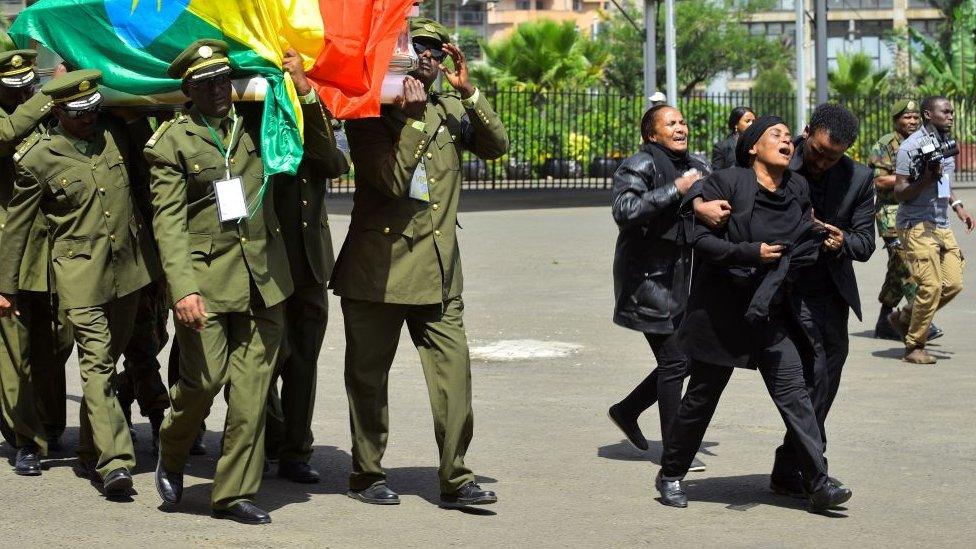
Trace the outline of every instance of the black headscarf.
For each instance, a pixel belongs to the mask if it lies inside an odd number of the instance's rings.
[[[750,167],[750,156],[749,151],[769,128],[779,124],[786,124],[780,117],[767,115],[758,118],[742,133],[737,142],[735,151],[736,165],[742,167]]]

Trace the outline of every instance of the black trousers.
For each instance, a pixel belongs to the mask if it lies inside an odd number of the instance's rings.
[[[757,365],[768,391],[786,426],[796,450],[796,456],[809,490],[815,491],[821,488],[827,480],[826,463],[821,452],[822,442],[813,407],[805,381],[802,362],[795,346],[788,336],[779,342],[753,355],[749,363]],[[662,460],[661,477],[670,480],[678,480],[683,478],[700,446],[720,398],[735,368],[713,365],[691,359],[689,384],[671,429],[670,438],[666,444]]]
[[[812,369],[808,369],[805,373],[823,444],[822,452],[826,453],[825,420],[838,392],[843,368],[849,352],[848,325],[849,305],[834,289],[818,294],[806,295],[794,294],[794,305],[814,346],[815,358]],[[791,443],[789,431],[785,436],[783,445],[777,448],[772,475],[780,479],[785,479],[797,475],[800,471],[794,449],[796,445]]]
[[[636,417],[658,401],[662,440],[666,443],[671,425],[680,405],[684,380],[688,374],[686,357],[679,348],[674,334],[660,334],[644,333],[658,366],[626,397],[619,404],[621,412],[630,417]]]

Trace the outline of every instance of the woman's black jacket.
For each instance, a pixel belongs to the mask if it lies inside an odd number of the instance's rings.
[[[677,321],[684,310],[687,294],[690,263],[690,250],[679,244],[684,241],[678,213],[681,199],[674,180],[668,180],[660,163],[670,161],[661,151],[649,144],[644,144],[638,152],[624,161],[614,174],[612,194],[612,215],[619,228],[613,267],[615,301],[614,322],[622,326],[646,333],[669,334],[674,332]],[[705,174],[709,171],[705,164],[691,157],[690,166]]]
[[[711,171],[716,171],[726,169],[735,166],[736,159],[735,154],[735,150],[737,142],[737,134],[733,133],[726,138],[714,144],[711,159]]]
[[[695,269],[685,315],[678,332],[679,345],[689,358],[715,366],[755,368],[750,362],[750,356],[768,346],[770,334],[782,329],[793,340],[806,367],[812,365],[813,347],[787,295],[780,295],[772,300],[771,320],[752,320],[757,296],[767,289],[769,281],[775,279],[780,267],[789,270],[815,261],[819,243],[812,239],[794,248],[776,263],[764,266],[760,258],[760,243],[752,240],[750,227],[758,184],[753,169],[736,167],[714,173],[686,195],[682,210],[690,242],[694,250]],[[697,195],[707,201],[722,199],[730,203],[732,213],[725,227],[711,230],[696,221],[691,210],[691,202]],[[790,191],[800,199],[806,217],[812,212],[807,181],[801,176],[787,170],[784,181]],[[789,291],[788,274],[784,288],[777,291]]]

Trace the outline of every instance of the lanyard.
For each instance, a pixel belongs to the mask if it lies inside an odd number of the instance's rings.
[[[206,117],[202,117],[220,153],[224,158],[226,174],[226,178],[230,180],[229,158],[230,154],[234,147],[234,140],[237,132],[239,117],[234,113],[233,123],[227,148],[225,151],[222,141],[209,123]]]

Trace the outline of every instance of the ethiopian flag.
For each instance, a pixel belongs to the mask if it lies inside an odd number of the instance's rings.
[[[153,95],[177,91],[181,83],[166,76],[167,67],[193,41],[200,38],[222,39],[230,45],[230,62],[237,73],[262,76],[267,82],[261,139],[266,178],[277,173],[294,173],[302,157],[301,112],[293,83],[282,72],[283,52],[291,46],[303,55],[308,75],[331,112],[342,119],[375,116],[379,111],[379,89],[412,0],[41,0],[20,13],[8,33],[19,47],[30,47],[36,41],[61,56],[71,67],[101,69],[105,86],[126,94]]]

